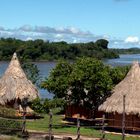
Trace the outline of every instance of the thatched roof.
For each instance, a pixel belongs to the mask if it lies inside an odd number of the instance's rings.
[[[18,59],[16,54],[15,52],[10,63],[7,69],[4,74],[0,80],[0,103],[1,105],[5,105],[6,103],[16,99],[20,99],[21,100],[25,98],[26,98],[30,101],[38,97],[39,95],[39,93],[37,89],[32,83],[30,80],[28,80],[24,72],[21,67]]]
[[[123,95],[126,95],[126,102],[125,106],[126,114],[139,114],[140,116],[140,68],[138,62],[134,62],[130,70],[124,79],[117,85],[115,87],[112,92],[114,93],[108,98],[107,99],[99,108],[100,111],[104,111],[109,113],[114,112],[114,113],[116,112],[120,114],[122,114],[123,110]]]

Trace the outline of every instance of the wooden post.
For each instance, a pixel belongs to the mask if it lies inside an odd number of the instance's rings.
[[[22,136],[25,136],[23,137],[27,136],[26,125],[26,109],[28,104],[28,100],[29,99],[25,98],[21,101],[21,105],[23,110],[23,118],[22,131]]]
[[[25,135],[26,131],[26,107],[23,107],[23,118],[22,131],[22,135]]]
[[[127,96],[123,95],[123,110],[122,123],[122,140],[125,140],[125,97]]]
[[[102,122],[102,140],[106,139],[105,138],[105,115],[103,113]]]
[[[49,116],[50,116],[49,121],[49,140],[52,140],[52,115],[53,115],[51,110],[50,109]]]
[[[80,118],[79,120],[80,115],[78,113],[77,120],[77,136],[76,140],[80,140]]]

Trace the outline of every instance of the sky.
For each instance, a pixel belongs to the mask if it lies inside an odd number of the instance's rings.
[[[24,40],[29,40],[40,39],[54,41],[64,41],[73,43],[82,42],[96,41],[98,39],[103,38],[109,40],[109,48],[121,48],[140,47],[140,0],[0,0],[0,37],[13,37]]]

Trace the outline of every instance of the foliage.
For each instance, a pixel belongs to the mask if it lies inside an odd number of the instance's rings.
[[[43,113],[44,112],[43,103],[42,104],[41,99],[37,98],[34,100],[30,103],[29,102],[29,106],[36,112],[39,113]]]
[[[7,128],[8,126],[9,130],[11,128],[16,129],[21,128],[21,123],[20,122],[13,119],[10,119],[0,118],[0,127]]]
[[[16,110],[12,108],[8,108],[3,106],[0,106],[0,117],[11,118],[16,118]]]
[[[62,59],[73,60],[77,58],[75,57],[83,57],[81,56],[93,57],[101,59],[104,58],[114,58],[119,57],[117,53],[115,53],[106,47],[108,47],[108,41],[104,39],[100,39],[95,42],[81,43],[75,43],[69,44],[63,41],[59,42],[46,42],[40,39],[39,39],[32,41],[33,40],[23,41],[18,39],[10,38],[4,39],[6,38],[1,38],[0,41],[0,60],[9,60],[14,52],[17,52],[22,59],[37,61],[40,60],[55,60]]]
[[[72,66],[69,62],[65,61],[60,61],[57,65],[51,72],[49,78],[46,78],[46,80],[42,82],[41,87],[45,89],[46,87],[49,92],[53,92],[55,95],[55,97],[64,98],[62,97],[66,96],[68,87],[69,87],[69,76],[72,70]]]
[[[122,79],[124,79],[130,68],[130,66],[119,66],[112,68],[110,71],[110,75],[112,79],[114,85],[118,84]]]
[[[84,106],[94,110],[109,96],[110,96],[113,86],[120,82],[125,76],[127,73],[129,69],[129,67],[115,67],[113,68],[103,64],[101,61],[93,58],[88,58],[82,57],[84,58],[78,58],[75,62],[71,63],[67,62],[59,62],[55,68],[52,71],[49,77],[42,83],[42,87],[47,89],[51,92],[55,94],[55,97],[57,97],[65,99],[71,103],[79,104],[83,104]]]
[[[30,103],[30,106],[35,112],[40,113],[48,113],[50,109],[56,108],[60,107],[62,111],[64,108],[63,108],[65,105],[65,101],[62,99],[58,98],[50,100],[49,99],[45,99],[45,100],[37,98],[38,99],[36,99]]]
[[[32,83],[37,85],[38,87],[40,85],[41,77],[40,76],[40,72],[37,66],[37,65],[34,64],[34,63],[27,61],[22,61],[22,65],[21,65],[28,79],[32,81]]]
[[[112,80],[110,76],[109,75],[109,67],[105,66],[101,61],[95,59],[89,58],[81,58],[76,61],[73,66],[73,70],[70,76],[70,82],[72,93],[73,93],[70,98],[71,98],[70,100],[76,103],[80,103],[81,102],[86,106],[92,108],[96,108],[101,104],[105,97],[107,97],[109,93],[112,88]]]
[[[95,46],[102,47],[100,48],[107,49],[108,43],[110,43],[106,40],[104,39],[100,39],[95,42]]]
[[[110,49],[110,51],[112,51],[118,54],[140,54],[140,48],[129,48],[125,49],[121,48],[123,49]]]
[[[0,134],[13,134],[11,135],[15,134],[19,134],[16,132],[21,131],[22,125],[21,126],[22,122],[17,120],[11,119],[0,118]]]

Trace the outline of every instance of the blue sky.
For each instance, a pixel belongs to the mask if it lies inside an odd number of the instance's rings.
[[[61,41],[63,40],[69,42],[83,42],[94,41],[100,38],[104,38],[109,40],[110,42],[109,46],[117,48],[118,47],[124,48],[131,47],[140,47],[140,15],[139,17],[140,11],[140,0],[0,0],[0,37],[14,37],[26,40],[31,39],[35,39],[40,38],[45,40],[56,41]]]

